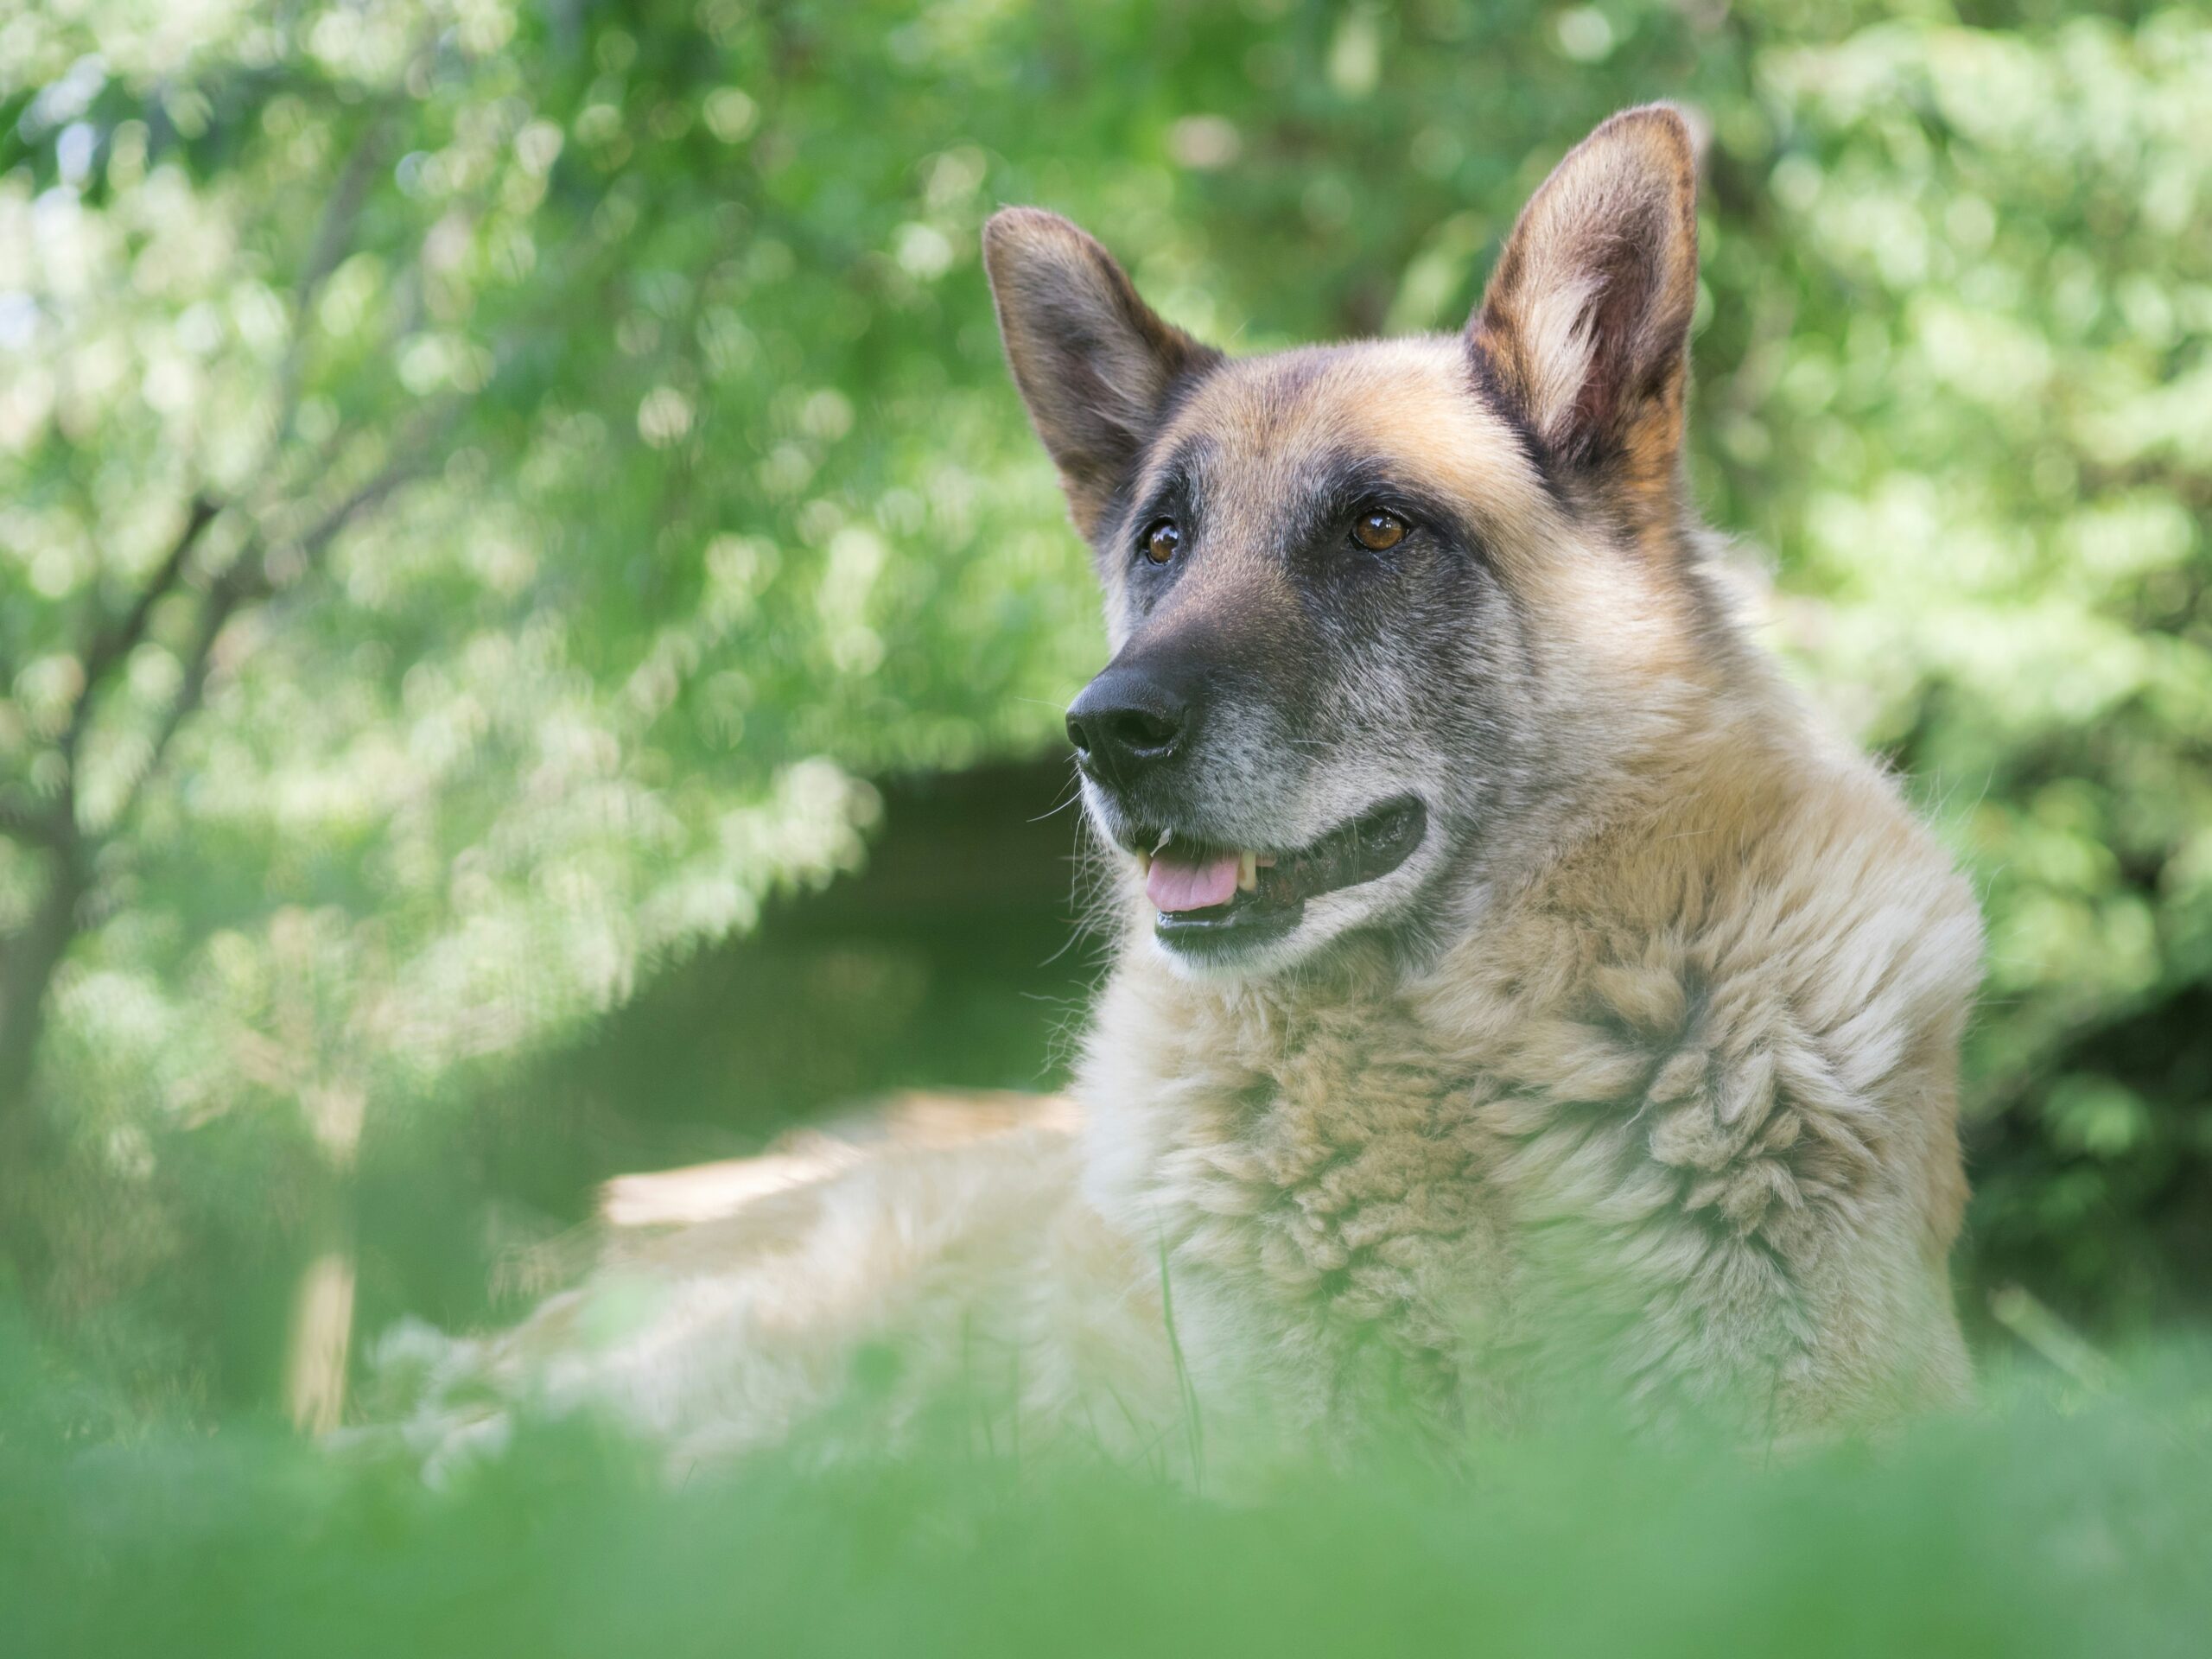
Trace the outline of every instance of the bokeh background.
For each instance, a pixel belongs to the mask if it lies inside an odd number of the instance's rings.
[[[330,1421],[374,1333],[404,1313],[461,1327],[508,1318],[571,1271],[594,1184],[613,1173],[745,1151],[832,1103],[895,1084],[1050,1086],[1096,963],[1076,935],[1059,709],[1103,656],[1087,565],[1001,363],[976,240],[995,204],[1045,203],[1092,227],[1170,317],[1231,349],[1460,324],[1517,206],[1572,141],[1621,105],[1678,99],[1709,135],[1695,354],[1695,493],[1770,587],[1769,637],[1824,703],[1897,766],[1986,896],[1991,945],[1965,1091],[1975,1198],[1958,1271],[1981,1345],[2056,1359],[2203,1314],[2212,1285],[2212,21],[2198,8],[1783,0],[887,5],[868,0],[38,0],[0,11],[0,1313],[50,1418],[79,1437],[266,1413]]]

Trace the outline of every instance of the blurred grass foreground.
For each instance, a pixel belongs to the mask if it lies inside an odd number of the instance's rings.
[[[1602,1432],[1478,1449],[1464,1478],[1392,1465],[1351,1476],[1313,1471],[1224,1507],[1132,1467],[1035,1464],[948,1427],[928,1452],[892,1465],[809,1466],[800,1452],[671,1484],[639,1454],[575,1427],[529,1435],[444,1492],[426,1490],[413,1465],[351,1467],[248,1430],[59,1461],[0,1451],[0,1593],[14,1652],[39,1656],[181,1653],[230,1656],[895,1654],[1273,1656],[1461,1652],[1604,1656],[1746,1654],[2194,1659],[2212,1622],[2212,1402],[2202,1353],[2141,1371],[2126,1395],[2069,1408],[2017,1397],[1967,1422],[1923,1425],[1877,1453],[1843,1448],[1783,1468],[1754,1468],[1732,1452],[1633,1444]]]
[[[478,1651],[952,1645],[963,1618],[1033,1649],[1150,1620],[1185,1646],[1540,1645],[1556,1649],[2162,1653],[2208,1628],[2205,1319],[2212,1283],[2212,18],[2193,6],[1706,0],[895,5],[868,0],[73,0],[0,8],[0,1649],[296,1651],[312,1610],[361,1652],[473,1630]],[[1516,207],[1570,142],[1619,105],[1664,96],[1707,130],[1694,484],[1773,587],[1770,634],[1815,695],[1896,764],[1980,886],[1991,923],[1987,995],[1966,1056],[1972,1210],[1960,1287],[1986,1357],[2031,1402],[1782,1471],[1580,1443],[1498,1451],[1470,1487],[1335,1479],[1222,1515],[1130,1471],[1043,1471],[999,1448],[814,1478],[794,1459],[675,1491],[587,1431],[539,1435],[452,1493],[315,1455],[277,1427],[343,1421],[365,1342],[403,1314],[461,1327],[510,1319],[569,1272],[594,1185],[618,1172],[743,1153],[841,1100],[891,1084],[1051,1085],[1093,965],[1071,938],[1058,711],[1101,657],[1089,572],[1001,365],[975,240],[992,206],[1039,201],[1096,230],[1173,320],[1234,349],[1460,323]],[[2161,1355],[2110,1394],[2100,1349]]]

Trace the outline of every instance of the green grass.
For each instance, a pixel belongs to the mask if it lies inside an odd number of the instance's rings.
[[[8,1655],[510,1655],[1366,1653],[2196,1656],[2212,1629],[2212,1359],[2199,1350],[2131,1367],[2124,1387],[2085,1401],[2000,1382],[1982,1412],[1780,1465],[1684,1446],[1659,1449],[1595,1430],[1479,1449],[1466,1479],[1408,1466],[1301,1478],[1241,1506],[1204,1502],[1139,1470],[1038,1463],[957,1441],[904,1461],[810,1470],[791,1457],[670,1484],[640,1451],[589,1428],[537,1429],[445,1491],[430,1491],[399,1464],[332,1458],[265,1427],[81,1448],[31,1427],[0,1435],[0,1624]]]

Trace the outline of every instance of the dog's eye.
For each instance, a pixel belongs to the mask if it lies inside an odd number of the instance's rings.
[[[1355,521],[1351,531],[1354,541],[1367,550],[1377,552],[1389,550],[1402,540],[1410,526],[1395,513],[1378,509],[1364,513]]]
[[[1145,533],[1141,544],[1146,559],[1157,565],[1165,565],[1172,561],[1179,547],[1181,532],[1174,521],[1164,519],[1153,524]]]

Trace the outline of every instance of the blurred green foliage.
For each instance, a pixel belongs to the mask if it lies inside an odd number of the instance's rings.
[[[1990,991],[1970,1043],[1974,1271],[2107,1325],[2202,1306],[2212,1192],[2212,29],[2201,10],[1745,0],[1080,5],[611,0],[80,0],[0,16],[0,1218],[28,1292],[101,1351],[135,1395],[185,1388],[239,1277],[278,1273],[342,1230],[350,1173],[478,1109],[701,945],[753,927],[767,899],[861,863],[882,775],[1039,749],[1099,652],[1085,563],[1000,364],[975,238],[995,203],[1041,201],[1094,228],[1174,320],[1238,350],[1351,332],[1457,327],[1517,205],[1573,139],[1622,104],[1676,98],[1709,130],[1694,479],[1713,517],[1775,572],[1772,633],[1821,697],[1904,769],[1988,898]]]
[[[2212,1612],[2202,1545],[2212,1516],[2204,1358],[2173,1355],[2111,1397],[2063,1405],[2007,1390],[1974,1421],[1917,1426],[1878,1455],[1839,1447],[1773,1467],[1693,1442],[1662,1449],[1597,1428],[1476,1449],[1465,1478],[1406,1459],[1356,1471],[1306,1470],[1232,1504],[1202,1500],[1145,1467],[1030,1457],[960,1432],[957,1416],[907,1459],[821,1468],[795,1452],[669,1481],[645,1454],[577,1425],[524,1433],[505,1457],[428,1491],[413,1464],[328,1457],[266,1432],[173,1438],[72,1454],[0,1443],[0,1587],[17,1651],[57,1659],[144,1653],[245,1659],[298,1656],[872,1654],[974,1656],[1509,1654],[1594,1659],[1894,1654],[1959,1659],[2195,1659]]]

